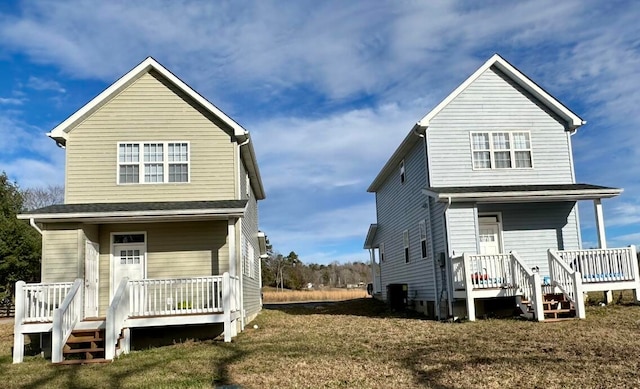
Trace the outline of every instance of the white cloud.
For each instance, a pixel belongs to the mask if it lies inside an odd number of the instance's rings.
[[[25,102],[24,101],[23,99],[13,98],[4,98],[0,97],[0,105],[21,105]]]
[[[155,2],[32,1],[24,3],[19,15],[0,15],[0,46],[60,71],[60,78],[95,79],[111,82],[150,54],[195,88],[242,123],[252,132],[268,197],[261,209],[261,223],[278,249],[300,251],[315,259],[359,251],[369,223],[375,219],[373,196],[364,191],[414,123],[496,50],[590,123],[573,136],[578,181],[626,188],[622,197],[605,202],[605,222],[613,227],[628,228],[638,224],[638,205],[634,199],[640,196],[640,149],[640,120],[635,113],[640,96],[640,56],[638,47],[640,2],[605,3],[594,1],[476,2],[335,2],[299,1],[286,4],[263,1],[212,2],[167,1]],[[0,162],[26,182],[36,182],[39,176],[60,180],[61,154],[36,126],[0,118],[0,145],[5,153]],[[33,74],[28,84],[33,91],[51,90],[64,93],[66,84]],[[589,235],[593,230],[592,205],[585,202],[581,207],[581,221]]]

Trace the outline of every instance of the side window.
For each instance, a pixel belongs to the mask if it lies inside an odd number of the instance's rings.
[[[404,161],[403,159],[400,163],[400,179],[401,183],[404,183],[406,179],[405,172],[405,166]]]
[[[409,263],[410,259],[409,256],[409,234],[408,230],[405,230],[403,233],[403,241],[404,255],[405,263]]]
[[[379,252],[380,262],[383,262],[385,258],[384,255],[384,243],[380,243],[379,248]]]

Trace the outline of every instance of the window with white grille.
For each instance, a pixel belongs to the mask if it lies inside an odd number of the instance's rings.
[[[118,144],[118,184],[149,183],[189,183],[189,142],[131,142]]]
[[[419,222],[420,237],[421,255],[423,259],[427,259],[431,257],[430,239],[429,232],[429,222],[425,220]]]
[[[533,168],[531,141],[529,132],[517,131],[503,131],[499,132],[471,132],[471,143],[473,166],[474,169],[492,169]]]

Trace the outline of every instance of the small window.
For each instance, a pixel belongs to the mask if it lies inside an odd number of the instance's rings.
[[[144,243],[145,241],[145,235],[143,234],[117,234],[113,236],[113,243],[116,244],[139,243]]]
[[[383,262],[385,258],[384,249],[384,243],[380,243],[379,246],[379,252],[380,262]]]
[[[250,198],[251,190],[251,186],[249,174],[247,173],[245,177],[246,194],[247,198]]]
[[[403,159],[400,163],[400,179],[401,183],[404,183],[405,181],[405,168],[404,161]]]
[[[428,257],[427,244],[427,239],[426,224],[424,220],[419,222],[420,239],[421,245],[421,254],[423,259],[424,259]]]
[[[408,230],[405,230],[403,233],[403,241],[404,255],[405,263],[409,263],[410,260],[409,255],[409,234]]]

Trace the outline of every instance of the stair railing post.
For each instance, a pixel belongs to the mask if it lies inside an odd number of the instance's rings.
[[[25,285],[25,281],[18,281],[15,285],[15,299],[14,303],[15,307],[14,318],[14,335],[13,358],[13,363],[19,363],[23,362],[24,352],[24,335],[22,332],[22,324],[25,314],[25,294],[24,289]]]
[[[224,342],[230,342],[232,338],[231,329],[231,289],[233,286],[231,282],[230,276],[228,272],[224,272],[223,275],[222,285],[223,299],[224,330]]]
[[[543,298],[541,280],[540,274],[536,270],[533,274],[531,282],[533,283],[533,304],[535,317],[537,321],[544,321],[544,313]]]
[[[581,273],[576,270],[572,275],[573,279],[574,291],[574,299],[575,299],[574,303],[576,312],[576,316],[580,319],[585,319],[586,315],[585,313],[584,294],[582,286],[582,282]]]

